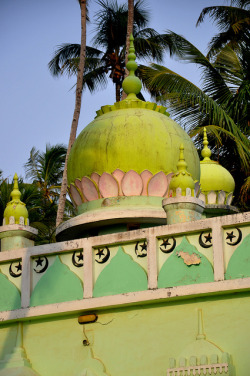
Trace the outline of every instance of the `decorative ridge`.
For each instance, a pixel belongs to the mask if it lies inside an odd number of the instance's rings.
[[[168,112],[166,111],[167,109],[166,107],[157,105],[156,103],[150,102],[146,102],[142,101],[137,98],[134,100],[126,100],[114,103],[113,105],[108,105],[102,106],[100,110],[96,111],[97,116],[95,117],[98,117],[109,112],[125,109],[134,108],[139,108],[151,110],[157,112],[158,112],[169,117],[170,116]]]

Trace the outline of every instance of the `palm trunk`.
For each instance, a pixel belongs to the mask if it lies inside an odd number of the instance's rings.
[[[116,83],[115,85],[116,93],[116,102],[119,102],[121,99],[121,85],[120,83]]]
[[[66,156],[61,188],[59,201],[57,214],[56,225],[57,226],[62,222],[64,213],[65,205],[67,190],[67,167],[68,157],[72,146],[76,138],[76,134],[80,115],[82,94],[83,80],[84,68],[85,64],[86,46],[86,0],[80,0],[81,14],[81,44],[80,57],[77,78],[76,89],[75,106],[73,118],[71,128],[69,142]]]
[[[134,14],[134,0],[128,0],[128,13],[127,28],[126,43],[125,62],[125,67],[128,61],[128,55],[130,43],[130,39],[129,41],[130,36],[133,32]],[[124,100],[127,96],[127,95],[123,90],[122,96],[122,100]],[[126,67],[125,68],[125,77],[129,76],[128,75],[128,71]]]

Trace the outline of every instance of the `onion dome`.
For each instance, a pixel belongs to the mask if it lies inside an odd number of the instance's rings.
[[[12,200],[8,203],[4,212],[3,226],[4,225],[15,224],[28,225],[28,212],[25,204],[20,200],[21,194],[18,187],[18,177],[16,173],[14,176],[14,187],[12,192],[11,193]]]
[[[225,204],[230,205],[233,197],[233,192],[235,188],[235,183],[233,178],[229,171],[224,168],[217,162],[210,159],[211,151],[208,146],[207,134],[206,133],[206,128],[204,128],[204,134],[203,143],[204,147],[201,153],[203,158],[203,159],[200,163],[201,178],[200,176],[201,193],[199,197],[204,200],[208,204]]]
[[[90,236],[94,233],[102,234],[102,226],[107,226],[111,223],[117,227],[117,232],[122,230],[118,225],[127,226],[125,231],[133,226],[145,226],[166,223],[166,216],[162,206],[162,199],[167,196],[170,180],[173,173],[177,172],[177,164],[179,157],[179,144],[183,144],[185,148],[185,157],[191,173],[194,179],[199,180],[200,172],[199,157],[193,143],[181,126],[171,119],[165,108],[154,103],[141,101],[136,96],[140,91],[142,86],[139,78],[134,75],[137,67],[133,38],[131,34],[127,68],[130,74],[124,79],[123,88],[127,95],[126,99],[113,105],[102,106],[96,117],[79,135],[73,145],[69,155],[67,167],[68,181],[68,190],[73,202],[77,208],[78,216],[59,226],[57,232],[57,240],[65,240],[75,236]],[[90,233],[89,229],[94,227],[98,230]]]
[[[165,197],[170,179],[167,175],[176,171],[176,166],[179,155],[179,145],[183,142],[186,158],[190,172],[195,179],[199,180],[200,171],[198,155],[190,138],[180,125],[170,119],[165,107],[139,100],[136,95],[141,91],[141,82],[135,75],[136,66],[133,39],[131,35],[127,67],[130,75],[124,79],[123,86],[124,90],[128,95],[126,99],[113,105],[104,106],[98,111],[96,117],[79,135],[74,143],[69,156],[67,169],[68,177],[69,192],[78,210],[79,214],[88,210],[86,204],[104,198],[126,196],[152,196]]]
[[[179,160],[177,164],[177,169],[178,171],[172,176],[169,187],[170,192],[170,196],[171,196],[175,197],[178,189],[180,190],[180,194],[184,196],[186,196],[187,190],[190,192],[189,196],[194,196],[195,183],[190,173],[187,172],[187,164],[184,158],[184,147],[182,143],[180,146],[180,151]]]

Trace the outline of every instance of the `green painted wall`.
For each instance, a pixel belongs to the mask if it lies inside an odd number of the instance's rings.
[[[112,295],[129,292],[140,291],[147,290],[147,277],[145,272],[141,266],[135,262],[133,260],[131,256],[125,253],[121,246],[120,246],[116,255],[100,274],[95,284],[93,294],[94,297]]]
[[[249,235],[245,237],[245,238],[242,242],[235,250],[229,261],[229,262],[225,276],[225,279],[229,279],[242,278],[250,277],[250,235]]]
[[[185,237],[183,237],[181,244],[177,246],[169,258],[165,262],[162,267],[159,273],[158,280],[158,288],[186,285],[198,283],[212,282],[214,280],[213,273],[213,269],[211,264],[206,257],[197,250],[195,246],[191,245]]]
[[[3,274],[2,274],[0,270],[0,311],[4,311],[17,309],[21,307],[21,298],[20,293],[16,286]]]
[[[99,312],[97,322],[83,326],[78,324],[76,316],[29,321],[24,323],[24,346],[28,357],[34,369],[42,376],[80,376],[88,363],[89,349],[93,350],[93,356],[103,364],[106,374],[114,376],[165,376],[169,357],[177,358],[189,344],[195,340],[198,328],[197,319],[197,313],[200,308],[203,312],[204,328],[207,339],[232,355],[237,376],[249,376],[250,363],[249,352],[249,344],[250,322],[249,318],[250,306],[249,294],[239,294],[219,296],[212,298],[197,298],[192,300],[174,301],[170,304],[164,303],[146,306],[125,308]],[[14,327],[7,328],[4,324],[0,328],[0,349],[1,359],[15,343]],[[90,343],[89,347],[83,346],[82,342],[85,338],[83,328]]]
[[[57,256],[53,264],[48,268],[46,272],[36,285],[32,293],[30,302],[30,306],[34,306],[46,304],[56,303],[75,300],[82,299],[83,295],[83,289],[82,284],[79,278],[64,264],[60,260],[58,256]]]

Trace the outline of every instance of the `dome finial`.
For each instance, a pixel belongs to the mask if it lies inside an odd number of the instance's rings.
[[[18,175],[15,173],[13,180],[14,180],[14,185],[13,189],[11,193],[12,200],[20,200],[21,194],[20,190],[19,192],[18,181]]]
[[[210,160],[211,152],[211,151],[208,146],[208,141],[207,136],[206,129],[204,126],[204,131],[203,142],[204,148],[202,150],[201,154],[204,159],[202,160],[204,161],[208,161]]]
[[[191,191],[189,195],[194,196],[194,192],[195,184],[193,179],[191,175],[187,170],[187,164],[184,157],[184,146],[182,143],[180,146],[179,160],[177,164],[177,170],[178,170],[172,177],[170,182],[169,189],[171,193],[171,197],[175,197],[177,194],[177,189],[181,190],[181,195],[186,196],[187,192],[187,189]]]
[[[181,144],[179,150],[180,148],[179,160],[177,164],[177,167],[178,171],[186,171],[187,165],[187,164],[184,157],[184,148],[183,144]]]
[[[138,66],[135,60],[136,58],[134,44],[133,42],[134,40],[132,33],[130,36],[130,44],[128,58],[128,62],[126,65],[127,70],[129,71],[129,75],[125,78],[122,85],[123,89],[128,96],[126,99],[127,100],[133,99],[137,99],[136,94],[139,94],[140,90],[141,90],[142,86],[141,82],[139,78],[135,76],[135,72]]]

